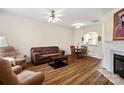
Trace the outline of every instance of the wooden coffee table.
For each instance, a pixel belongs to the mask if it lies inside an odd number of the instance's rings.
[[[51,61],[47,63],[51,66],[54,67],[55,70],[57,68],[60,67],[67,65],[68,65],[68,56],[66,55],[62,55],[60,56],[56,56],[50,57],[50,59]]]

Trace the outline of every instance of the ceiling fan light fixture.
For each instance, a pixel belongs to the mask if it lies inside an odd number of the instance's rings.
[[[62,20],[56,17],[54,19],[57,21],[62,21]]]
[[[78,30],[81,26],[78,25],[74,27],[76,27],[77,28]]]
[[[49,17],[48,20],[48,22],[53,23],[55,23],[57,20],[55,18],[51,17]]]
[[[55,18],[52,22],[53,23],[57,22],[56,21]]]
[[[54,19],[52,17],[48,17],[48,22],[50,22]]]

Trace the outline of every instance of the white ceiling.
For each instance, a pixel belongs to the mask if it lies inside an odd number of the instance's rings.
[[[112,10],[112,8],[56,8],[55,11],[56,9],[56,14],[60,15],[64,15],[60,17],[63,21],[61,22],[57,22],[54,24],[67,27],[71,27],[72,29],[72,24],[77,23],[84,23],[88,25],[95,24],[97,24],[92,22],[94,20],[98,20],[100,21],[105,14]],[[22,16],[36,19],[40,21],[47,22],[47,19],[43,17],[47,16],[47,15],[49,11],[49,9],[47,8],[1,8],[0,10],[6,12],[14,14],[20,16]]]

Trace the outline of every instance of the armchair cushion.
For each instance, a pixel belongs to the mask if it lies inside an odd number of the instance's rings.
[[[15,61],[17,65],[22,64],[20,63],[25,63],[26,59],[24,58],[16,58]]]
[[[19,84],[28,85],[30,84],[31,85],[41,84],[43,81],[44,80],[44,76],[41,74],[41,72],[33,73],[28,71],[27,73],[26,72],[22,72],[26,74],[28,73],[28,76],[30,75],[30,77],[25,78],[23,77],[23,78],[21,78],[21,83]],[[29,74],[30,73],[30,74]],[[26,76],[25,76],[26,77]]]
[[[27,55],[17,55],[14,57],[19,58],[27,58]]]

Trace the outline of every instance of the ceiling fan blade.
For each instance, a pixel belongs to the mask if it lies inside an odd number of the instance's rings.
[[[41,17],[39,18],[46,19],[50,16],[43,16],[45,17]]]
[[[65,9],[63,8],[56,8],[55,11],[56,14],[62,14],[63,13]]]
[[[59,18],[55,18],[56,21],[61,21],[63,20]]]
[[[55,17],[62,17],[64,15],[57,15],[59,14],[55,15]]]
[[[45,12],[40,14],[43,16],[50,16],[52,14],[49,12]]]

